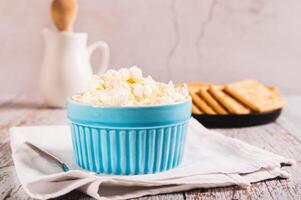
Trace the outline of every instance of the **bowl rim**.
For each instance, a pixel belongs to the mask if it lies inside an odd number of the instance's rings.
[[[106,106],[96,105],[85,103],[78,102],[74,100],[72,100],[72,97],[68,97],[66,103],[67,104],[74,104],[80,106],[85,106],[93,108],[110,109],[127,109],[144,108],[154,108],[167,107],[179,105],[191,102],[192,100],[192,99],[189,95],[189,98],[188,98],[183,101],[173,103],[169,104],[165,104],[151,105],[142,105],[134,106],[136,105],[128,106]]]

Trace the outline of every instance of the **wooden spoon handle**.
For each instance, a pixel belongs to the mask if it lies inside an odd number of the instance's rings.
[[[58,29],[58,30],[63,31],[72,31],[74,22],[76,18],[78,8],[77,1],[75,0],[53,0],[52,4],[51,5],[51,13],[54,23]]]

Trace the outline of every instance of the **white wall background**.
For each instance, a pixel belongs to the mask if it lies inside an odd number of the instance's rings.
[[[111,58],[110,67],[115,68],[136,65],[142,68],[146,74],[150,74],[157,79],[164,81],[171,79],[176,82],[180,82],[192,80],[216,82],[227,82],[247,78],[255,78],[267,84],[279,86],[282,91],[287,94],[301,93],[301,0],[163,0],[79,0],[80,8],[75,30],[89,33],[89,41],[104,40],[111,46]],[[49,13],[50,0],[0,0],[0,94],[8,93],[25,92],[37,94],[38,90],[38,77],[41,64],[44,46],[41,31],[44,27],[53,27]]]

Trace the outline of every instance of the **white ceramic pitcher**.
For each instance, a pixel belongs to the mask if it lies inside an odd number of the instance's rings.
[[[98,66],[96,74],[104,72],[107,68],[109,60],[109,47],[105,42],[101,41],[96,42],[87,47],[87,33],[59,32],[46,29],[42,31],[45,39],[45,51],[41,74],[40,85],[41,93],[47,105],[53,107],[64,107],[67,97],[75,93],[86,89],[92,74],[92,70],[90,62],[90,58],[94,50],[99,49],[102,54],[101,64]]]

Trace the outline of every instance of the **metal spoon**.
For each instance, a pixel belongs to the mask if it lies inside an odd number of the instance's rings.
[[[43,150],[40,148],[31,143],[26,141],[25,144],[31,148],[33,150],[43,156],[53,161],[59,166],[63,169],[64,173],[65,172],[69,171],[69,169],[68,165],[50,153],[44,150]]]

